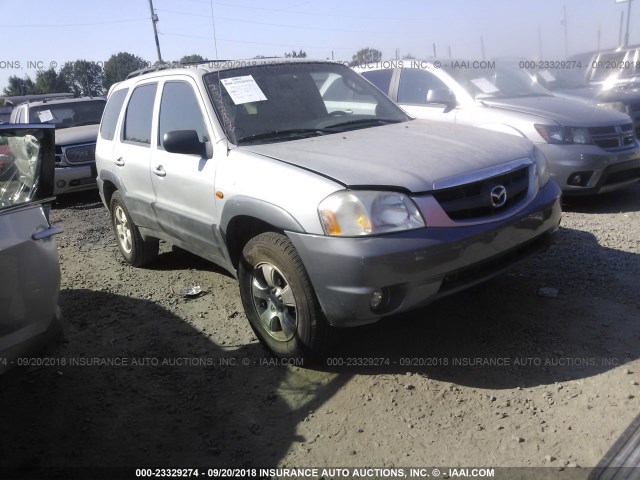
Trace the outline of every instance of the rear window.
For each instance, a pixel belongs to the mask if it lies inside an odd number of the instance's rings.
[[[157,83],[141,85],[135,89],[132,94],[127,107],[124,126],[123,139],[127,141],[150,145],[151,141],[152,117],[155,98],[157,87]]]
[[[114,92],[109,99],[105,108],[100,128],[100,136],[106,140],[111,140],[114,138],[117,121],[124,101],[128,92],[128,89],[123,89]]]

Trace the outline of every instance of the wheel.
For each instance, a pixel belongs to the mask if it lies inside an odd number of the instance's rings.
[[[324,317],[303,264],[293,245],[286,236],[271,231],[254,237],[244,247],[239,267],[240,292],[246,314],[252,328],[258,337],[276,356],[289,358],[298,357],[314,358],[324,354],[329,345],[332,330]]]
[[[111,199],[110,208],[112,223],[118,246],[121,253],[125,260],[130,264],[137,267],[142,266],[152,261],[157,257],[159,248],[159,243],[157,239],[148,240],[144,240],[141,236],[137,227],[133,222],[125,206],[120,193],[116,190]]]

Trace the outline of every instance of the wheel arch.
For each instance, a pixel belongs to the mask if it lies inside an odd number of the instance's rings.
[[[270,231],[281,233],[287,231],[306,232],[300,224],[290,213],[278,206],[252,197],[237,196],[226,202],[221,216],[220,227],[232,265],[237,269],[242,251],[249,240],[259,234]]]

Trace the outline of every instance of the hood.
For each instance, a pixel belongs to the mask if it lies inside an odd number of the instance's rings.
[[[62,146],[76,144],[96,142],[99,130],[99,124],[95,124],[91,125],[87,125],[60,129],[56,129],[55,134],[55,142],[57,146]]]
[[[544,119],[550,119],[564,126],[581,127],[594,127],[620,125],[631,123],[630,118],[625,114],[608,109],[597,108],[588,104],[554,96],[540,96],[535,97],[500,99],[483,99],[484,104],[493,107],[534,115]]]
[[[239,151],[247,151],[294,165],[328,177],[346,186],[394,187],[415,192],[431,191],[435,181],[531,156],[533,146],[529,140],[511,135],[472,127],[467,127],[423,120],[414,120],[407,122],[285,142],[237,147]]]

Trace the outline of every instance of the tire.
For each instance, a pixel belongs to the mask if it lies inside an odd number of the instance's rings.
[[[286,236],[271,231],[256,236],[247,243],[243,250],[239,268],[239,278],[240,292],[245,312],[253,330],[265,346],[276,356],[286,358],[315,358],[326,354],[329,346],[332,329],[327,322],[322,312],[303,264],[294,246]]]
[[[128,211],[125,206],[121,195],[119,191],[115,191],[112,196],[110,204],[110,210],[112,225],[116,238],[119,249],[126,262],[136,267],[140,267],[149,263],[157,257],[159,248],[159,241],[156,239],[144,240],[139,233],[138,227],[134,224]]]

